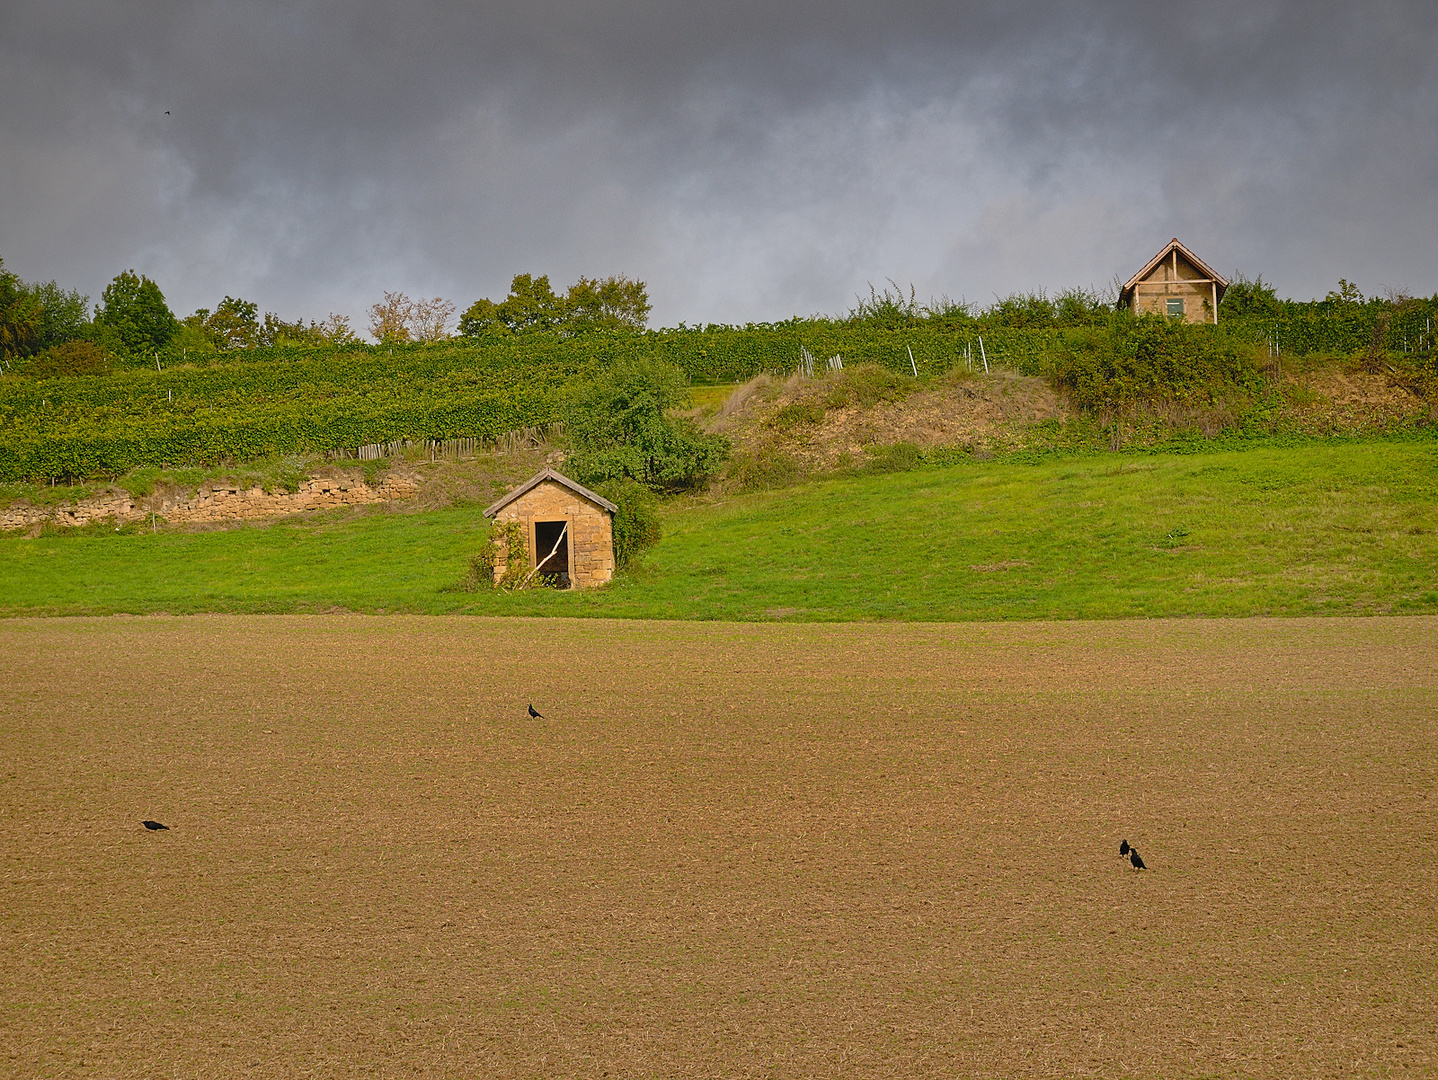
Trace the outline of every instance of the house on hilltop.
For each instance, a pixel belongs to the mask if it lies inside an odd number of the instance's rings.
[[[1188,323],[1218,323],[1218,308],[1228,284],[1227,280],[1216,273],[1175,237],[1137,273],[1123,285],[1119,299],[1119,308],[1128,307],[1134,314],[1149,313],[1181,317]]]
[[[516,521],[524,528],[530,567],[545,575],[558,575],[566,586],[580,588],[605,584],[612,578],[615,567],[613,540],[613,517],[618,509],[614,503],[548,467],[483,511],[485,516],[499,522]],[[499,581],[508,566],[502,555],[494,567],[495,582]]]

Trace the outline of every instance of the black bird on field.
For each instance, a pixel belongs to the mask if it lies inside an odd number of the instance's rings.
[[[153,820],[144,820],[142,823],[145,828],[150,831],[168,830],[168,826]]]
[[[1128,841],[1124,838],[1119,847],[1119,853],[1121,857],[1127,856],[1131,850]]]
[[[528,715],[532,718],[544,719],[544,717],[535,709],[531,703],[528,707]]]
[[[1130,848],[1129,859],[1134,869],[1139,870],[1145,870],[1145,865],[1136,848]]]

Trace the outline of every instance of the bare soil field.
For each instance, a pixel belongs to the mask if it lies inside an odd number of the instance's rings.
[[[206,616],[0,622],[0,784],[7,820],[0,846],[0,1075],[19,1077],[450,1077],[1431,1076],[1438,1068],[1438,622],[1430,618],[978,624],[774,625],[442,618]],[[1136,844],[1151,869],[1135,872],[1117,856],[1121,838]]]

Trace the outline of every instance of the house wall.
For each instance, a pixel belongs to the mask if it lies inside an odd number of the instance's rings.
[[[1174,256],[1170,254],[1145,278],[1136,283],[1132,294],[1131,307],[1135,314],[1149,313],[1166,314],[1166,302],[1169,297],[1182,297],[1184,301],[1184,320],[1190,323],[1216,323],[1216,313],[1213,309],[1213,284],[1180,253],[1177,257],[1177,274],[1174,273]],[[1206,278],[1195,285],[1194,279]]]
[[[614,571],[612,520],[608,511],[553,480],[547,479],[496,513],[495,522],[518,521],[525,527],[530,555],[529,565],[534,566],[535,556],[534,521],[569,521],[568,536],[570,552],[570,579],[572,587],[583,588],[605,584],[612,578]],[[506,568],[504,561],[497,561],[494,579],[499,580]]]

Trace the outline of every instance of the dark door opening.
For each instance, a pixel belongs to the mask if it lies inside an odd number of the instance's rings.
[[[569,580],[569,538],[566,521],[536,521],[534,525],[535,531],[535,557],[538,562],[537,570],[539,574],[561,576],[563,583],[567,585]]]

